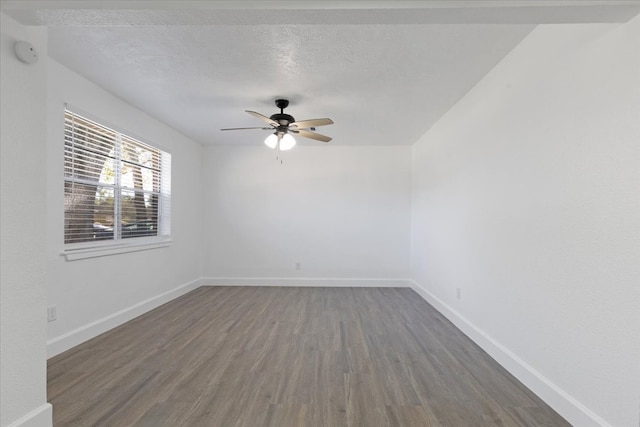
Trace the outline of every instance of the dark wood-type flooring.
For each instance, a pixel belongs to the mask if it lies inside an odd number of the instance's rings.
[[[53,404],[54,426],[140,426],[300,427],[350,426],[357,427],[400,426],[566,426],[570,425],[485,353],[412,290],[402,288],[203,287],[55,357],[48,361],[48,400]]]

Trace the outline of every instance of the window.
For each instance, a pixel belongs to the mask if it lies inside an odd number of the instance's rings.
[[[156,236],[170,236],[170,201],[171,155],[154,147],[67,110],[65,114],[64,165],[64,244],[95,242],[107,243],[111,241],[122,243],[123,239],[148,238]]]

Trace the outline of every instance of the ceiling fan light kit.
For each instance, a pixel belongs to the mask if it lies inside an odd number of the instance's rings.
[[[238,130],[257,129],[274,131],[274,133],[268,136],[264,142],[269,148],[284,151],[289,150],[295,146],[296,142],[291,134],[295,134],[307,138],[328,143],[332,138],[315,132],[315,127],[333,124],[331,119],[325,118],[296,121],[294,117],[288,114],[284,113],[284,109],[288,107],[289,101],[285,99],[277,99],[274,104],[280,109],[280,113],[274,114],[268,117],[254,111],[244,110],[246,112],[270,125],[271,127],[228,128],[222,129],[222,131],[231,130]]]
[[[280,147],[279,147],[281,151],[285,151],[290,149],[294,147],[296,145],[296,141],[295,140],[292,136],[288,134],[284,134],[280,140]]]
[[[272,134],[267,137],[264,142],[269,148],[274,149],[275,149],[278,143],[278,138],[279,140],[277,133],[273,133],[275,134]]]
[[[270,135],[266,138],[264,142],[269,148],[274,149],[278,148],[280,151],[284,151],[288,150],[292,148],[296,145],[296,141],[292,136],[288,134],[280,135],[276,131],[276,133]]]

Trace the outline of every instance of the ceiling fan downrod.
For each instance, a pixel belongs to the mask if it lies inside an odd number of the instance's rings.
[[[289,103],[289,101],[285,99],[278,99],[275,101],[275,105],[281,110],[281,113],[283,113],[283,110],[288,107]]]

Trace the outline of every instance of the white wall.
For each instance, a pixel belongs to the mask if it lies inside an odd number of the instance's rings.
[[[412,274],[419,291],[575,425],[639,426],[640,375],[640,18],[623,25],[547,25],[538,27],[413,147]],[[461,299],[456,298],[456,289],[461,288]]]
[[[302,141],[292,150],[284,153],[282,165],[275,159],[276,153],[257,141],[257,145],[249,147],[211,147],[206,149],[204,158],[205,208],[205,226],[204,277],[214,283],[364,285],[406,285],[409,272],[410,192],[410,147],[352,147],[335,145],[319,146]],[[295,262],[300,262],[300,271],[295,270]]]
[[[0,60],[1,94],[0,152],[1,166],[0,217],[1,223],[0,254],[1,258],[0,281],[0,425],[5,426],[18,421],[30,422],[40,426],[51,426],[51,406],[46,403],[46,319],[45,254],[41,238],[46,234],[45,177],[41,172],[45,165],[46,147],[45,109],[46,59],[30,65],[20,62],[13,53],[13,44],[19,40],[29,41],[42,56],[46,58],[46,33],[41,29],[24,27],[5,15],[0,14],[2,32]]]
[[[49,292],[49,304],[57,306],[58,320],[49,323],[49,355],[54,355],[68,348],[196,287],[201,273],[201,250],[202,200],[201,169],[202,147],[144,113],[131,106],[54,61],[50,60],[48,71],[47,119],[48,123],[46,184],[47,198],[47,284]],[[102,123],[114,126],[130,135],[169,151],[172,155],[172,243],[170,247],[82,260],[68,261],[61,255],[63,248],[63,116],[65,102],[77,110],[96,116]]]

